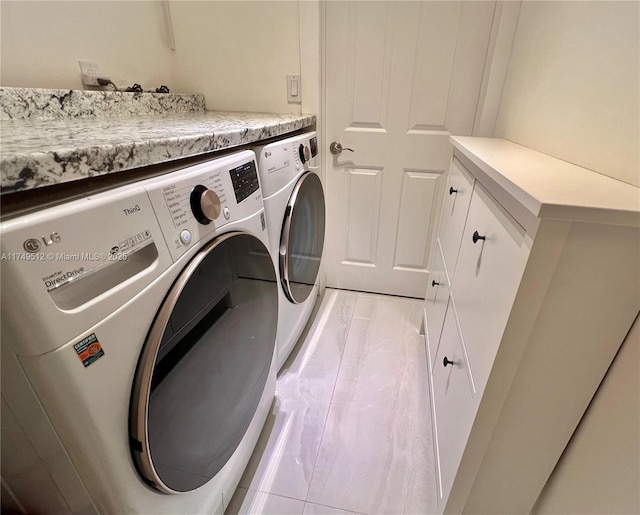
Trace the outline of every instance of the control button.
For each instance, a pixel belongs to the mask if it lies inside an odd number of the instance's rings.
[[[190,244],[192,237],[190,231],[186,230],[182,230],[180,234],[180,240],[186,245]]]
[[[311,156],[310,151],[308,146],[304,146],[304,154],[305,160],[303,160],[303,162],[309,160]]]
[[[140,242],[144,241],[144,237],[143,237],[142,233],[136,235],[136,239],[137,243],[142,243]]]
[[[228,207],[225,207],[223,210],[223,215],[226,220],[229,220],[231,216],[231,213]]]
[[[151,234],[149,230],[146,230],[142,233],[145,240],[150,238],[151,236]]]
[[[303,164],[306,162],[305,152],[305,148],[303,144],[300,144],[298,148],[298,152],[300,159]]]
[[[134,247],[136,244],[136,239],[134,238],[129,238],[128,242],[130,247]]]

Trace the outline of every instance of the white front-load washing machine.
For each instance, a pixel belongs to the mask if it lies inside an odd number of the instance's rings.
[[[317,173],[318,151],[316,132],[308,132],[303,134],[255,148],[264,201],[271,252],[279,276],[279,309],[277,343],[277,369],[281,368],[295,345],[308,321],[318,293],[318,282],[325,235],[325,199],[321,181]]]
[[[243,151],[105,192],[6,220],[0,226],[2,257],[2,410],[21,432],[2,432],[3,486],[27,512],[71,512],[128,513],[222,513],[231,498],[262,429],[275,392],[278,286],[276,273],[267,249],[269,244],[254,152]],[[43,470],[28,470],[20,455],[37,454],[50,480],[38,482]],[[45,492],[47,485],[55,485],[57,492]]]

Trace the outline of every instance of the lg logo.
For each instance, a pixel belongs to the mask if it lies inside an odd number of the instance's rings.
[[[41,247],[40,240],[34,238],[30,238],[23,243],[23,247],[27,252],[31,253],[35,253],[39,251]],[[45,246],[49,246],[61,241],[61,236],[57,232],[53,232],[48,236],[42,236],[41,239]]]

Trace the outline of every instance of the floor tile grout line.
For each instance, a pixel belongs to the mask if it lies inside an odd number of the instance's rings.
[[[239,488],[243,488],[249,491],[255,492],[261,494],[283,498],[284,498],[297,501],[304,503],[308,503],[305,499],[301,499],[287,495],[260,490],[258,489],[242,487],[237,487]]]
[[[348,514],[359,515],[367,515],[366,513],[362,512],[357,512],[350,510],[327,504],[320,503],[308,501],[305,501],[306,504],[310,504],[319,506],[336,510],[342,511]]]
[[[322,448],[322,443],[326,432],[326,428],[334,398],[338,380],[346,348],[351,330],[352,324],[354,317],[352,312],[349,322],[348,328],[345,335],[345,344],[341,355],[337,373],[335,377],[334,384],[328,409],[325,418],[322,431],[320,438],[320,442],[317,450],[310,481],[307,490],[305,502],[309,502],[315,504],[308,500],[310,490],[315,474],[319,456]],[[354,313],[355,311],[355,301],[354,303]],[[358,297],[356,295],[356,303]],[[335,508],[339,510],[343,508]]]

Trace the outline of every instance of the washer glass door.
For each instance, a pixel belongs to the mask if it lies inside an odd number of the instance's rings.
[[[317,278],[323,249],[325,229],[325,201],[322,185],[318,175],[312,172],[307,172],[300,177],[293,190],[285,211],[279,253],[280,276],[283,289],[288,299],[294,303],[301,303],[305,301],[311,292]]]
[[[186,492],[202,486],[217,474],[237,448],[254,416],[270,372],[275,346],[277,315],[277,285],[274,268],[266,248],[258,238],[242,233],[228,233],[207,244],[190,262],[178,277],[166,297],[149,332],[137,369],[131,404],[130,432],[133,457],[142,476],[159,490],[168,493]]]

